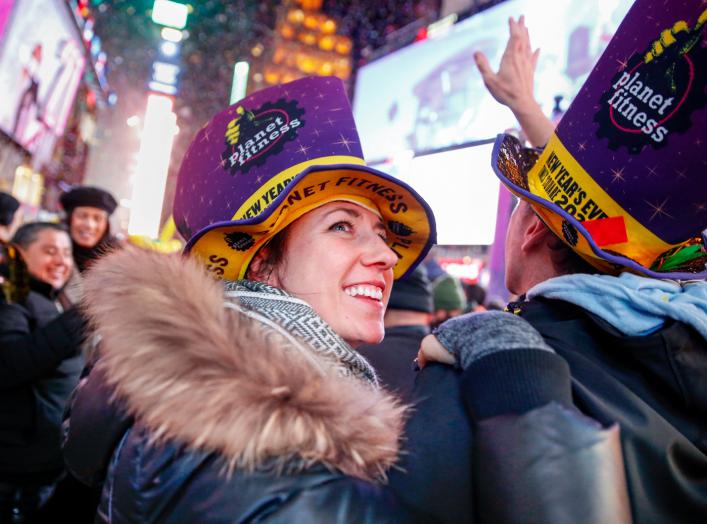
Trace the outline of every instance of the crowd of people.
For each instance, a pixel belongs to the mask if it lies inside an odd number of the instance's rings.
[[[433,212],[412,186],[365,165],[343,83],[331,77],[310,77],[257,92],[214,116],[195,137],[181,164],[174,204],[174,222],[187,243],[182,256],[121,244],[110,234],[109,219],[117,204],[109,192],[80,186],[62,196],[66,223],[16,223],[17,200],[0,194],[4,297],[0,313],[0,523],[68,522],[585,523],[686,523],[707,521],[707,230],[700,208],[660,243],[661,213],[638,215],[638,200],[672,198],[676,182],[664,179],[632,192],[613,192],[614,179],[592,164],[602,154],[573,155],[573,128],[589,125],[581,102],[571,107],[556,128],[532,97],[536,54],[522,18],[509,21],[510,39],[497,72],[480,53],[475,59],[489,92],[515,114],[532,148],[510,135],[499,135],[492,161],[499,178],[519,199],[507,232],[505,280],[515,299],[502,310],[485,303],[484,291],[447,275],[428,253],[436,240]],[[649,47],[659,65],[675,50],[689,54],[682,25],[676,24]],[[548,196],[549,180],[571,173],[576,179],[574,211]],[[614,39],[631,38],[655,0],[638,0]],[[697,0],[687,0],[673,13],[701,32],[707,13]],[[704,136],[705,110],[699,105],[684,133],[694,142]],[[576,99],[589,100],[610,60],[603,58]],[[607,211],[595,221],[576,218],[583,198]],[[700,187],[698,168],[681,178]],[[691,150],[694,163],[705,162],[702,149]],[[576,162],[561,176],[551,168]],[[617,242],[617,221],[629,231]]]

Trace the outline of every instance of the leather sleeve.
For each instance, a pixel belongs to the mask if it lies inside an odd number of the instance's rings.
[[[610,522],[616,524],[631,523],[631,516],[619,436],[619,428],[615,425],[607,429],[573,409],[553,402],[521,415],[508,414],[477,421],[473,450],[475,509],[480,523],[535,524],[604,524]]]
[[[303,490],[278,506],[276,510],[257,521],[272,524],[307,524],[315,522],[324,522],[339,524],[436,524],[429,516],[415,513],[400,503],[389,489],[383,486],[379,486],[349,478],[343,478]]]
[[[99,367],[94,367],[80,382],[75,391],[65,413],[62,448],[67,469],[80,481],[90,486],[95,487],[103,483],[114,450],[127,430],[131,427],[133,421],[117,399],[112,399],[112,392],[106,384],[104,375]]]

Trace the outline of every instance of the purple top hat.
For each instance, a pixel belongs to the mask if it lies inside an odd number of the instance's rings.
[[[529,201],[551,229],[588,261],[605,272],[617,272],[626,269],[657,278],[695,279],[707,277],[707,255],[704,236],[707,225],[707,180],[704,175],[707,164],[707,115],[705,89],[707,83],[706,6],[702,0],[671,1],[669,10],[658,0],[637,0],[630,11],[541,154],[526,151],[511,136],[499,135],[494,151],[493,166],[501,180],[519,196]]]
[[[180,234],[188,240],[186,251],[199,256],[218,277],[228,279],[243,278],[252,257],[267,241],[301,215],[323,204],[336,200],[348,200],[370,208],[380,214],[388,231],[388,243],[400,258],[394,270],[396,279],[410,272],[425,255],[436,240],[434,218],[427,203],[408,185],[390,176],[366,166],[351,109],[342,81],[333,77],[309,77],[254,93],[213,117],[198,133],[187,151],[179,171],[174,206],[174,218]]]

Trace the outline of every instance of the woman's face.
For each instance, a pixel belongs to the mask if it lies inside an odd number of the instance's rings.
[[[72,211],[70,223],[70,234],[72,239],[79,245],[83,247],[90,248],[94,247],[101,239],[107,230],[108,220],[108,213],[104,210],[98,208],[85,206],[79,206]]]
[[[267,283],[280,288],[309,303],[318,314],[345,340],[354,347],[362,343],[378,343],[384,336],[383,316],[390,295],[393,279],[393,268],[398,258],[385,242],[386,230],[379,217],[367,209],[349,202],[331,202],[304,215],[289,226],[281,263],[272,271]]]

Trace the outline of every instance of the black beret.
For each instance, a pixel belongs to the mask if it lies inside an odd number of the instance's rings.
[[[419,265],[412,273],[405,278],[394,281],[388,305],[388,309],[406,310],[417,311],[429,313],[433,313],[433,303],[430,282],[427,276],[427,271],[423,265]]]
[[[15,213],[20,205],[19,201],[16,198],[9,194],[4,192],[0,192],[0,225],[6,226],[11,224]]]
[[[72,210],[77,207],[92,207],[105,210],[109,215],[113,213],[117,206],[117,202],[111,194],[104,190],[96,187],[86,186],[78,186],[61,195],[60,200],[62,206],[67,213],[71,213]]]

